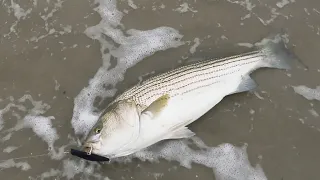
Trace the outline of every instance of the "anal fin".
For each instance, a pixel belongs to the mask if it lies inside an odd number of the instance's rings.
[[[190,130],[186,127],[182,127],[180,128],[175,130],[171,133],[169,134],[167,138],[164,139],[176,139],[189,138],[195,135],[195,133]]]
[[[257,83],[248,75],[244,75],[243,77],[242,75],[242,78],[241,82],[238,87],[235,93],[245,92],[246,91],[250,91],[256,88],[257,87]]]

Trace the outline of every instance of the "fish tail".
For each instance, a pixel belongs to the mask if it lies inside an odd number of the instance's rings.
[[[295,55],[287,49],[283,41],[277,42],[269,41],[265,43],[264,42],[261,48],[260,46],[260,50],[264,55],[263,61],[265,66],[271,68],[283,69],[288,70],[292,68],[292,64],[294,61],[294,59],[297,59]]]
[[[262,56],[261,63],[255,67],[254,68],[254,69],[250,71],[250,73],[242,76],[242,79],[235,92],[237,93],[246,91],[250,91],[256,88],[257,87],[257,83],[248,75],[255,70],[264,67],[282,69],[286,70],[290,70],[292,68],[294,60],[299,60],[296,55],[291,52],[286,48],[285,43],[281,40],[277,42],[276,42],[272,40],[264,40],[259,43],[256,43],[259,50],[262,54]],[[271,35],[266,39],[275,39],[271,37],[270,38]]]

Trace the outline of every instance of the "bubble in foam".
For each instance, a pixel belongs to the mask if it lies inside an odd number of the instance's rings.
[[[30,128],[32,128],[33,131],[46,142],[48,143],[49,148],[53,148],[53,144],[59,137],[55,129],[55,128],[52,127],[52,123],[51,120],[56,119],[52,116],[48,117],[40,116],[27,115],[24,119],[24,126]]]
[[[182,37],[177,30],[169,27],[161,27],[150,30],[144,31],[132,29],[127,31],[126,36],[121,29],[118,29],[123,14],[116,9],[116,0],[104,1],[96,1],[100,4],[95,10],[100,14],[102,18],[101,22],[97,25],[90,27],[85,30],[86,35],[91,38],[99,41],[101,45],[101,50],[103,65],[89,82],[89,85],[83,89],[75,99],[74,105],[73,116],[71,122],[73,128],[77,135],[86,135],[91,128],[95,123],[101,113],[93,112],[97,109],[93,108],[93,103],[96,97],[112,97],[116,93],[115,84],[123,80],[125,71],[139,62],[146,57],[151,55],[158,51],[165,50],[171,48],[177,47],[183,44],[180,40]],[[109,70],[111,56],[117,58],[117,65],[113,68]],[[107,91],[103,86],[107,84],[111,87]],[[106,40],[105,35],[113,40]],[[107,48],[110,53],[104,53]]]
[[[236,147],[230,144],[222,144],[217,147],[209,147],[204,144],[201,140],[197,138],[193,138],[193,143],[201,150],[195,150],[189,147],[190,143],[185,140],[175,140],[157,144],[146,149],[146,150],[138,152],[130,157],[136,157],[144,161],[147,160],[153,162],[158,161],[159,157],[165,159],[169,161],[177,161],[183,166],[187,168],[191,168],[193,163],[200,164],[213,169],[215,176],[217,180],[265,180],[267,179],[262,169],[258,164],[255,168],[251,166],[247,156],[246,149],[247,146],[241,147]]]

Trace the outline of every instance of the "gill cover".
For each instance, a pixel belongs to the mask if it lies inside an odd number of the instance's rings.
[[[122,100],[113,104],[109,107],[107,111],[99,120],[98,124],[92,130],[92,132],[100,133],[100,137],[102,145],[102,148],[100,154],[106,153],[110,155],[115,155],[122,152],[126,150],[131,143],[138,139],[140,131],[140,114],[136,105],[134,101],[130,100]],[[101,132],[99,127],[99,123],[102,123],[102,127]]]

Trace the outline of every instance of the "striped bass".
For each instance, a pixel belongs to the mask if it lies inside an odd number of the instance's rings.
[[[222,100],[225,96],[233,94],[253,90],[257,85],[249,75],[254,71],[260,68],[265,68],[290,69],[290,62],[293,58],[292,54],[285,48],[283,42],[277,43],[270,42],[254,51],[234,56],[213,60],[205,60],[180,67],[165,73],[163,73],[148,79],[141,83],[137,84],[115,98],[107,107],[89,133],[83,145],[83,150],[89,154],[93,153],[110,158],[114,158],[129,155],[141,150],[162,140],[171,139],[189,138],[196,134],[187,128],[188,125],[198,119]]]

